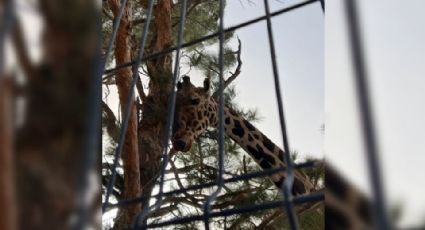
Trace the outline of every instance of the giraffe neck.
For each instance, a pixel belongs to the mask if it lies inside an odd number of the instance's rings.
[[[325,167],[326,172],[325,179],[326,188],[325,193],[326,200],[325,205],[325,223],[327,228],[332,229],[374,229],[373,217],[371,210],[372,204],[369,198],[354,186],[341,176],[339,172],[329,164],[327,163]]]
[[[328,164],[326,164],[326,172],[325,183],[328,187],[325,191],[326,201],[325,209],[326,217],[325,221],[326,225],[333,229],[372,229],[373,224],[371,214],[369,208],[370,202],[367,197],[350,184],[344,179]],[[275,167],[286,166],[282,161],[284,152],[254,126],[230,108],[225,107],[224,111],[225,127],[225,131],[228,136],[239,145],[264,169]],[[295,171],[295,177],[293,189],[293,194],[303,194],[314,191],[314,187],[306,176],[298,171]],[[215,127],[217,126],[218,115],[214,112],[218,111],[218,104],[213,100],[210,107],[213,112],[210,116],[210,124]],[[286,176],[284,172],[271,176],[272,180],[278,188]]]
[[[248,121],[231,109],[232,108],[224,107],[224,126],[226,134],[251,156],[262,169],[267,169],[286,166],[283,161],[282,162],[284,151],[276,145],[266,136]],[[295,178],[292,190],[293,194],[304,194],[313,191],[314,187],[307,177],[302,173],[298,171],[295,171]],[[280,188],[282,183],[285,178],[286,174],[285,172],[280,172],[270,176],[270,177],[276,186]],[[215,120],[211,122],[215,127],[219,116],[213,116]],[[215,102],[215,111],[218,111],[218,106]]]

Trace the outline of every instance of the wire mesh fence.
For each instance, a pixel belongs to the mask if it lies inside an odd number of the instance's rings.
[[[164,143],[164,149],[158,193],[149,197],[141,197],[129,200],[120,201],[114,204],[109,204],[108,199],[111,187],[114,181],[116,163],[120,156],[122,141],[120,138],[116,153],[112,179],[109,186],[103,206],[103,212],[109,208],[118,207],[155,198],[157,202],[152,206],[146,206],[134,222],[133,228],[153,228],[185,223],[193,221],[203,221],[205,229],[209,229],[209,218],[219,217],[279,207],[286,209],[290,229],[299,229],[298,222],[293,206],[308,202],[324,200],[324,194],[319,192],[298,197],[292,197],[291,193],[294,177],[293,170],[308,167],[316,167],[316,162],[309,162],[295,166],[288,154],[282,156],[287,167],[269,169],[260,172],[250,173],[224,180],[223,173],[224,138],[223,89],[223,38],[224,34],[250,25],[265,20],[267,24],[267,30],[269,41],[269,48],[272,65],[280,124],[285,152],[289,153],[290,149],[286,131],[285,118],[283,110],[283,102],[279,85],[279,77],[274,44],[271,18],[297,9],[310,4],[319,3],[325,13],[325,2],[312,0],[299,3],[294,5],[271,13],[268,0],[264,0],[265,8],[265,15],[227,28],[223,26],[223,15],[224,3],[220,0],[219,25],[219,30],[215,33],[182,44],[182,39],[186,10],[186,1],[184,0],[181,7],[177,46],[166,49],[156,53],[145,56],[141,55],[134,61],[104,71],[105,79],[120,69],[130,66],[137,68],[141,61],[146,61],[176,51],[176,59],[179,60],[180,50],[218,36],[220,42],[219,57],[220,72],[219,91],[219,101],[218,146],[218,175],[215,183],[207,183],[167,192],[163,192],[164,176],[169,157],[168,146],[172,129],[175,109],[175,90],[171,95],[167,121],[167,133]],[[367,149],[366,153],[374,198],[374,209],[376,228],[381,229],[389,229],[382,189],[376,141],[373,125],[367,82],[367,70],[363,60],[361,37],[355,1],[346,1],[345,5],[351,48],[359,106],[363,123],[363,134]],[[281,188],[285,200],[253,205],[249,205],[239,208],[217,212],[211,212],[210,207],[225,184],[241,180],[248,180],[252,178],[271,175],[285,170],[288,175]],[[195,216],[183,217],[152,224],[143,221],[153,212],[160,207],[162,198],[193,190],[213,186],[217,187],[204,205],[204,214]],[[173,75],[173,87],[177,84],[179,62],[175,61]],[[150,20],[153,1],[149,1],[148,21]],[[147,32],[145,28],[141,44],[143,48]],[[121,132],[125,131],[126,117],[124,123]],[[133,82],[133,88],[137,83]]]
[[[101,99],[101,81],[112,76],[122,69],[132,66],[133,76],[122,122],[119,138],[114,157],[112,168],[112,174],[107,187],[101,211],[105,212],[113,208],[122,207],[132,204],[145,202],[152,198],[156,200],[154,205],[146,205],[133,222],[131,229],[139,229],[154,228],[199,221],[203,222],[205,229],[210,229],[210,220],[214,218],[246,213],[275,208],[281,208],[286,210],[289,225],[291,229],[299,229],[298,219],[293,206],[301,205],[307,202],[324,201],[324,193],[320,191],[300,196],[293,197],[291,193],[294,179],[294,170],[316,167],[318,162],[308,162],[301,164],[294,164],[288,154],[282,155],[282,161],[286,163],[286,167],[274,168],[257,172],[244,174],[228,178],[224,178],[223,160],[225,152],[224,147],[224,95],[223,60],[224,50],[223,41],[226,34],[262,21],[266,21],[269,44],[269,50],[272,63],[273,74],[280,124],[285,152],[289,154],[290,148],[286,130],[285,116],[283,107],[284,103],[279,86],[279,72],[277,67],[272,25],[272,18],[285,13],[294,11],[308,5],[315,4],[320,4],[324,13],[325,0],[307,0],[271,13],[268,0],[264,0],[265,6],[264,15],[227,28],[224,27],[224,0],[220,0],[219,25],[219,30],[206,36],[184,43],[182,38],[184,33],[187,8],[187,0],[182,0],[181,5],[177,39],[177,45],[149,55],[144,54],[155,0],[149,0],[142,35],[139,43],[140,51],[135,60],[109,69],[105,69],[115,41],[119,23],[127,0],[122,0],[119,16],[115,18],[113,29],[104,58],[99,60],[98,77],[93,84],[91,105],[92,111],[87,127],[89,134],[85,148],[86,155],[80,191],[82,198],[88,189],[86,180],[93,169],[95,159],[93,154],[97,142],[96,138],[100,129],[100,104],[96,103]],[[165,173],[170,157],[170,150],[169,145],[174,121],[176,98],[175,88],[179,77],[180,50],[214,38],[219,38],[219,93],[218,152],[218,174],[215,182],[192,185],[185,188],[164,192]],[[122,200],[111,204],[110,199],[116,179],[119,162],[121,155],[131,107],[130,103],[134,95],[134,90],[139,77],[137,70],[143,62],[166,55],[175,52],[175,60],[172,79],[172,92],[170,96],[167,113],[166,132],[163,143],[164,149],[160,171],[159,189],[157,193],[147,197],[138,197],[128,200]],[[389,229],[388,220],[385,214],[385,204],[379,172],[379,159],[377,159],[377,147],[372,119],[371,108],[367,84],[367,69],[363,61],[361,38],[355,1],[346,0],[345,5],[355,72],[357,93],[363,124],[364,131],[363,135],[367,148],[367,157],[375,204],[375,217],[378,229]],[[259,177],[266,177],[281,172],[286,172],[287,176],[281,188],[284,199],[219,211],[211,211],[210,207],[226,184],[234,182],[248,180]],[[155,223],[149,223],[145,221],[151,213],[155,212],[161,205],[163,198],[207,187],[214,188],[214,192],[203,205],[203,213],[199,215],[176,218]],[[9,33],[10,26],[13,21],[12,9],[5,7],[3,11],[0,35],[0,55],[4,53],[5,36]],[[78,221],[74,229],[80,229],[84,227],[88,207],[83,206],[83,200],[79,206]],[[3,75],[3,56],[0,61],[0,78]],[[6,1],[8,7],[13,7],[12,1]]]
[[[175,63],[173,73],[173,90],[176,86],[179,70],[179,57],[181,49],[218,37],[219,43],[219,93],[218,130],[218,173],[215,183],[201,184],[167,192],[163,192],[165,173],[170,155],[168,144],[170,140],[174,120],[176,91],[172,90],[169,101],[166,126],[166,131],[160,171],[159,192],[148,197],[140,197],[128,200],[121,200],[114,204],[109,203],[109,199],[116,176],[116,169],[121,155],[128,118],[130,98],[128,99],[120,133],[120,138],[115,153],[111,179],[109,181],[102,207],[103,213],[109,209],[146,201],[152,198],[157,199],[153,205],[146,205],[133,222],[132,229],[142,229],[169,226],[196,221],[202,221],[206,230],[211,228],[209,222],[211,218],[222,217],[273,208],[284,208],[288,214],[288,222],[291,229],[298,229],[298,221],[293,207],[308,202],[315,202],[324,200],[323,190],[293,198],[291,193],[294,179],[294,170],[309,167],[316,167],[318,162],[311,162],[295,165],[288,154],[282,154],[286,167],[274,168],[225,179],[223,175],[224,143],[224,133],[223,58],[224,34],[266,20],[270,56],[272,65],[279,117],[285,152],[289,153],[290,149],[286,129],[282,97],[279,85],[279,75],[276,60],[276,54],[273,37],[272,18],[278,15],[293,11],[311,4],[320,4],[324,13],[324,1],[313,0],[301,2],[271,13],[268,0],[264,0],[264,15],[225,29],[223,24],[224,0],[219,1],[219,28],[217,32],[198,38],[186,43],[182,43],[186,13],[186,0],[181,1],[180,17],[178,30],[177,45],[153,54],[143,56],[143,49],[147,35],[147,30],[152,14],[152,6],[154,1],[150,0],[148,6],[148,11],[141,40],[142,51],[136,60],[115,67],[104,71],[104,79],[113,76],[118,70],[132,66],[135,74],[140,63],[168,54],[174,51],[176,52]],[[247,180],[251,178],[268,176],[280,172],[286,172],[287,176],[281,188],[284,199],[265,203],[245,206],[217,212],[210,211],[210,206],[215,200],[225,184],[242,180]],[[215,188],[204,204],[202,215],[179,217],[173,219],[151,224],[145,221],[148,216],[160,208],[162,199],[167,196],[171,196],[193,190],[214,186]],[[107,58],[115,35],[116,28],[120,19],[118,17],[114,23],[115,27],[109,43]],[[132,98],[138,75],[134,74],[130,94]],[[122,6],[126,3],[123,1]]]

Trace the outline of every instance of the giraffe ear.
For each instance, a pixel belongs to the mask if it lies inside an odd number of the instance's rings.
[[[205,78],[204,82],[203,83],[205,93],[206,92],[208,92],[210,87],[210,79],[209,78]]]
[[[183,79],[183,83],[186,85],[192,83],[190,81],[190,77],[186,75],[185,75],[181,78]]]

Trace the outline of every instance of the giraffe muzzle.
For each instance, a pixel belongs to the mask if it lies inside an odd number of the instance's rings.
[[[178,150],[179,151],[185,152],[189,150],[188,148],[187,150],[188,145],[187,147],[186,142],[180,139],[175,141],[174,141],[173,145],[174,149]]]

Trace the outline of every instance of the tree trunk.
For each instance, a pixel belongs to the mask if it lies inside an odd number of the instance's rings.
[[[15,230],[17,229],[17,221],[16,217],[17,213],[16,207],[14,175],[13,168],[14,163],[13,154],[13,126],[14,122],[12,118],[14,110],[12,104],[12,93],[10,81],[4,76],[0,76],[0,207],[7,207],[7,212],[3,212],[0,216],[0,229]]]
[[[122,152],[122,157],[124,173],[124,187],[122,193],[122,197],[124,200],[138,197],[140,196],[140,182],[138,146],[137,137],[137,109],[133,95],[130,102],[131,107],[127,130],[125,134],[125,139]],[[131,61],[131,45],[130,43],[131,27],[130,23],[131,19],[131,1],[127,1],[118,29],[115,45],[115,61],[117,65],[125,64]],[[130,67],[119,70],[116,76],[116,84],[118,91],[122,118],[125,118],[126,104],[130,93],[132,78],[132,71]],[[121,209],[116,220],[115,227],[120,228],[128,226],[140,210],[140,204],[133,204]],[[108,1],[115,18],[118,17],[120,5],[118,0],[110,0]]]
[[[18,130],[16,138],[16,172],[19,208],[20,229],[69,229],[70,220],[76,207],[76,194],[80,179],[84,157],[81,153],[86,121],[88,114],[88,96],[90,85],[93,81],[95,62],[95,49],[98,35],[96,31],[96,9],[94,1],[80,0],[67,0],[63,1],[49,0],[41,0],[39,4],[44,23],[42,34],[43,41],[42,48],[43,54],[41,64],[33,67],[31,72],[26,72],[26,83],[25,98],[26,102],[25,121],[22,127]],[[26,66],[22,61],[30,59],[19,57],[20,64]]]
[[[140,175],[143,196],[149,196],[159,175],[160,164],[163,151],[165,135],[165,127],[167,112],[168,98],[172,88],[171,84],[172,72],[171,70],[172,60],[171,54],[169,54],[147,62],[148,72],[150,78],[149,87],[149,92],[142,106],[143,113],[139,131]],[[171,23],[171,11],[172,4],[171,0],[158,1],[154,9],[155,20],[152,28],[153,38],[147,49],[149,53],[155,53],[172,46]]]
[[[129,132],[131,128],[131,134],[127,133],[123,154],[124,170],[124,175],[130,175],[125,179],[124,194],[124,199],[130,194],[128,187],[137,185],[141,196],[150,196],[156,181],[159,172],[165,136],[164,129],[166,120],[168,100],[171,88],[171,68],[172,60],[171,55],[166,55],[154,60],[151,60],[146,63],[150,80],[149,85],[149,91],[146,97],[142,98],[142,118],[138,130],[138,142],[132,142],[129,140],[135,140],[136,134],[132,132],[137,129],[136,123],[133,124],[132,121],[137,121],[137,111],[133,101],[133,106],[129,123]],[[152,36],[149,40],[150,42],[145,50],[146,54],[150,54],[158,52],[171,46],[172,45],[171,24],[171,16],[172,4],[171,0],[158,1],[154,7],[154,18],[150,27]],[[123,64],[130,61],[131,55],[130,31],[131,27],[130,23],[131,19],[129,14],[130,10],[128,5],[123,15],[117,35],[117,40],[115,50],[115,60],[117,65]],[[117,83],[121,105],[126,101],[131,77],[131,69],[127,68],[119,72],[117,76]],[[123,207],[119,212],[114,225],[113,229],[121,229],[130,226],[136,212]],[[116,18],[119,6],[117,0],[108,0],[112,10]],[[127,151],[134,153],[138,153],[140,155],[125,159],[126,149],[127,145]],[[137,165],[137,171],[141,174],[134,173]],[[133,146],[134,143],[138,143],[138,146]],[[142,206],[149,203],[147,200]],[[120,111],[124,111],[123,106]],[[141,178],[138,182],[136,178]]]

